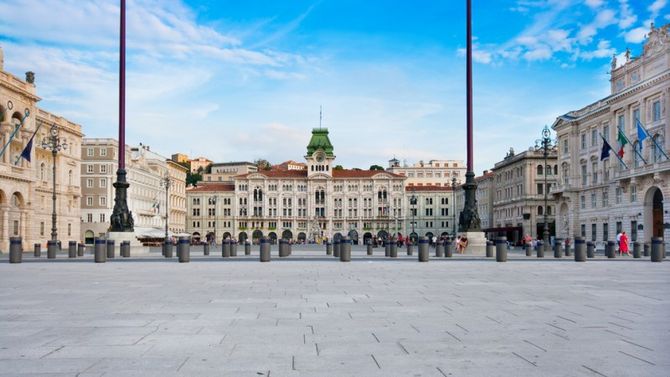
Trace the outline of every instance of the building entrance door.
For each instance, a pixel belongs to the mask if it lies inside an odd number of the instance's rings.
[[[664,230],[663,227],[663,197],[662,193],[660,189],[656,189],[653,197],[652,212],[652,237],[663,237]]]

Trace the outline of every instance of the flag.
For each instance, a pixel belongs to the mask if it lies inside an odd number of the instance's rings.
[[[31,153],[33,142],[33,140],[36,134],[39,129],[39,126],[35,131],[31,137],[29,141],[23,150],[20,156],[21,157],[25,159],[29,162],[31,162]]]
[[[601,161],[607,158],[609,158],[610,152],[612,149],[612,148],[606,140],[601,136],[603,143],[604,143],[602,147],[600,159]]]
[[[638,140],[640,144],[640,149],[642,149],[642,143],[648,136],[647,132],[646,131],[639,120],[640,119],[636,119],[637,127]]]
[[[626,137],[621,129],[618,130],[618,134],[617,141],[618,141],[620,145],[620,149],[617,153],[620,158],[624,158],[624,146],[629,143]]]

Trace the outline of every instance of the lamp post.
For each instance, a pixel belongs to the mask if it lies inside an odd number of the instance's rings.
[[[456,231],[456,210],[455,212],[456,206],[456,194],[455,190],[456,184],[456,178],[452,176],[452,214],[454,218],[452,222],[452,235],[455,239]]]
[[[553,147],[553,141],[551,137],[551,132],[548,126],[545,125],[542,131],[542,138],[535,140],[535,150],[542,150],[544,162],[543,170],[544,180],[544,191],[543,189],[544,197],[544,219],[543,240],[543,244],[546,250],[549,246],[549,231],[547,215],[548,194],[547,179],[547,170],[548,168],[547,163],[548,153],[549,149]]]
[[[415,240],[411,239],[415,237],[415,215],[417,200],[414,189],[413,191],[412,189],[412,194],[410,197],[410,203],[412,207],[412,232],[410,236],[410,239],[413,243],[414,241]]]
[[[68,146],[65,138],[61,139],[59,135],[59,131],[57,125],[53,124],[50,129],[49,134],[42,142],[42,148],[44,149],[51,150],[53,159],[52,176],[53,180],[52,199],[52,217],[51,240],[57,241],[57,229],[56,222],[57,224],[56,203],[56,159],[58,151],[67,149]]]
[[[168,233],[169,205],[169,190],[171,186],[171,179],[168,172],[167,171],[165,175],[162,179],[161,177],[160,186],[165,189],[166,202],[165,207],[165,240],[167,241],[168,237]]]

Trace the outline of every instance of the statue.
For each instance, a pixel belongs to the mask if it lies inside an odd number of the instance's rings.
[[[30,84],[34,84],[35,79],[35,75],[34,72],[30,71],[29,71],[25,73],[26,78],[26,82]]]
[[[631,53],[630,48],[626,48],[625,56],[626,60],[626,62],[629,62],[630,60]]]
[[[617,67],[617,61],[616,54],[613,54],[612,57],[611,65],[611,69],[612,71],[616,69]]]

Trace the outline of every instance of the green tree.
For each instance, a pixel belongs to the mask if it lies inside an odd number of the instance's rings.
[[[259,158],[259,159],[254,160],[254,164],[258,169],[259,170],[269,170],[272,168],[272,164],[267,160]]]
[[[381,166],[377,165],[371,165],[369,169],[370,170],[375,170],[382,171],[385,169]]]
[[[335,170],[344,170],[343,166],[341,165],[337,165],[332,169]]]
[[[189,186],[197,186],[197,183],[203,179],[202,175],[198,173],[191,173],[190,170],[187,174],[186,179],[186,185]]]

